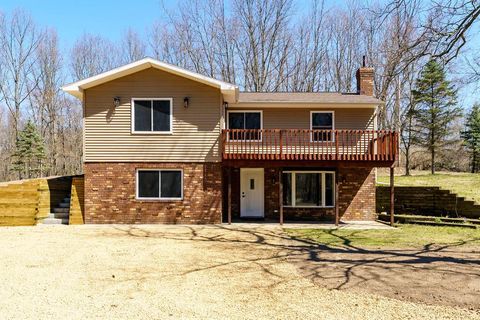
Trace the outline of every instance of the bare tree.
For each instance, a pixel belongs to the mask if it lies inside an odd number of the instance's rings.
[[[76,80],[84,79],[103,72],[107,71],[120,65],[118,50],[112,42],[97,35],[88,34],[84,34],[81,38],[76,41],[71,51],[70,58],[70,63],[72,78]]]
[[[289,91],[320,91],[322,88],[322,72],[325,67],[324,64],[327,54],[326,48],[327,48],[328,39],[324,22],[325,13],[323,0],[316,0],[312,2],[312,6],[307,16],[300,19],[306,22],[296,26],[292,29],[296,36],[292,38],[292,47],[288,61],[287,74],[287,79],[284,90]]]
[[[139,60],[146,56],[146,45],[143,40],[136,31],[131,28],[129,28],[123,35],[121,42],[120,50],[121,58],[121,63],[125,64]]]
[[[36,55],[37,57],[34,72],[38,81],[37,87],[32,90],[30,97],[30,104],[34,121],[37,125],[41,134],[44,138],[46,143],[47,165],[46,172],[49,174],[57,174],[58,166],[58,142],[59,136],[60,118],[64,104],[64,93],[60,90],[61,85],[65,83],[65,78],[63,74],[63,59],[60,53],[57,32],[52,29],[48,29],[45,33],[44,39],[37,49]],[[80,123],[81,117],[75,119]]]
[[[285,71],[288,58],[288,51],[291,42],[289,28],[289,18],[291,14],[292,6],[292,0],[267,1],[257,0],[233,0],[233,13],[239,20],[239,33],[235,39],[236,48],[242,72],[241,77],[243,78],[241,82],[246,90],[253,91],[276,91],[286,81],[283,71]]]
[[[3,101],[10,113],[13,127],[13,137],[17,139],[21,116],[21,109],[32,91],[36,88],[38,81],[33,72],[36,60],[36,51],[42,39],[42,34],[38,30],[32,18],[25,12],[20,10],[15,10],[10,18],[0,15],[0,91]]]

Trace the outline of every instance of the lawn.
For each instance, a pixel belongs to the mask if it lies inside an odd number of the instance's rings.
[[[428,174],[424,171],[419,172],[415,172],[410,176],[395,176],[395,186],[437,186],[443,189],[451,190],[453,192],[470,200],[474,200],[478,203],[480,203],[480,174],[464,173],[450,173],[442,172],[434,175]],[[389,176],[382,173],[379,173],[377,177],[377,183],[382,184],[389,184]]]
[[[471,229],[455,227],[446,227],[424,226],[404,224],[398,226],[396,230],[382,229],[374,230],[320,229],[287,229],[288,234],[292,237],[311,240],[324,245],[340,247],[343,246],[349,246],[365,248],[418,248],[433,244],[439,246],[447,245],[469,247],[480,246],[480,229]]]

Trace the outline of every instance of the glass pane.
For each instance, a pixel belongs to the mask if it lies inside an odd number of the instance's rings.
[[[244,129],[244,113],[238,113],[234,112],[236,113],[229,113],[228,116],[228,128],[231,129]],[[244,136],[242,132],[230,132],[229,137],[230,140],[243,140]]]
[[[229,124],[229,129],[245,129],[244,122],[244,113],[231,113],[233,112],[229,113],[229,119],[228,126]]]
[[[135,100],[134,103],[134,119],[135,117],[134,130],[137,131],[151,131],[151,101]]]
[[[332,113],[313,113],[312,116],[312,129],[332,129],[332,123],[333,117]]]
[[[312,130],[333,130],[333,113],[312,113]],[[319,131],[321,132],[312,132],[312,141],[332,141],[332,136],[331,132]]]
[[[291,184],[292,178],[291,180],[292,174],[290,173],[283,173],[282,175],[283,189],[283,204],[287,206],[291,206],[292,204],[292,182]]]
[[[170,101],[167,101],[164,100],[160,101],[153,101],[153,131],[170,131]]]
[[[326,197],[325,201],[325,205],[328,206],[333,206],[334,204],[334,192],[335,188],[334,183],[334,174],[332,173],[325,173],[325,197]]]
[[[161,198],[181,198],[181,188],[182,184],[181,179],[182,179],[181,175],[181,171],[175,170],[177,171],[161,171]]]
[[[246,112],[245,115],[245,129],[259,129],[261,128],[260,113],[258,112]]]
[[[260,113],[258,112],[246,112],[245,115],[245,129],[261,129]],[[248,140],[260,140],[260,133],[256,131],[252,131],[254,132],[248,132],[246,135],[245,139]]]
[[[295,206],[321,206],[321,174],[317,173],[296,173],[296,184],[295,189],[296,193]]]
[[[159,198],[159,171],[138,171],[138,197],[142,198]]]

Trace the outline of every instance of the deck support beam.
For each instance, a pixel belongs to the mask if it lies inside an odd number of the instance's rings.
[[[338,169],[335,175],[335,226],[337,226],[338,228],[340,218],[339,217],[339,182]]]
[[[283,225],[284,220],[283,213],[283,187],[282,174],[282,170],[280,167],[279,174],[279,221],[280,225]]]
[[[394,224],[394,167],[390,167],[390,225],[393,226]]]
[[[232,207],[232,168],[230,167],[228,167],[228,197],[227,201],[228,223],[230,225],[232,221],[232,211],[231,213]]]

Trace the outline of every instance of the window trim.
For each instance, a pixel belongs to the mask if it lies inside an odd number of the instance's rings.
[[[131,98],[131,134],[145,134],[152,135],[150,134],[157,135],[169,135],[173,134],[173,98]],[[153,131],[153,101],[170,101],[170,131]],[[135,108],[134,101],[152,101],[152,107],[151,125],[152,131],[139,131],[135,130]]]
[[[263,110],[227,110],[227,120],[226,118],[227,129],[230,129],[229,116],[230,113],[259,113],[260,115],[260,129],[258,130],[263,130]],[[260,132],[260,139],[254,140],[240,140],[230,139],[229,135],[227,135],[227,141],[244,141],[261,142],[263,138],[263,136]]]
[[[135,199],[139,201],[183,201],[184,197],[184,174],[183,169],[179,168],[160,168],[162,169],[154,168],[137,168],[135,174]],[[181,174],[181,198],[170,198],[172,197],[165,198],[161,197],[161,171],[179,171]],[[139,197],[139,171],[154,171],[159,172],[159,197]]]
[[[310,113],[310,130],[315,130],[311,127],[313,127],[313,114],[320,113],[331,113],[332,115],[332,129],[329,130],[335,130],[335,111],[333,110],[319,110],[321,111],[315,110],[311,110]],[[310,137],[310,142],[317,143],[334,142],[335,140],[335,136],[336,135],[332,134],[332,138],[329,140],[322,141],[318,141],[313,139],[313,132],[311,132]]]
[[[335,202],[336,198],[335,193],[336,173],[335,171],[323,170],[286,170],[282,172],[282,180],[283,178],[283,173],[292,173],[291,180],[291,193],[292,205],[283,205],[284,207],[291,208],[335,208]],[[322,198],[322,204],[319,206],[296,206],[296,173],[317,173],[321,174],[322,184],[321,192]],[[333,198],[332,205],[330,206],[325,205],[326,199],[326,187],[325,180],[326,182],[325,173],[333,174]]]

